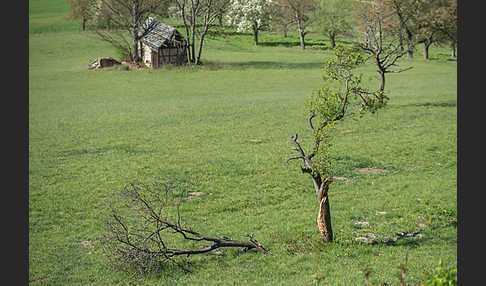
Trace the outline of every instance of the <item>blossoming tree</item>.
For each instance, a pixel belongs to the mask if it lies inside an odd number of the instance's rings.
[[[258,32],[267,25],[271,18],[270,9],[272,2],[271,0],[231,0],[227,17],[231,25],[236,25],[238,32],[247,31],[252,31],[254,36],[254,44],[258,46]]]

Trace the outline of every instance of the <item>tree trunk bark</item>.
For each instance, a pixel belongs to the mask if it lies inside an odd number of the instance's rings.
[[[331,222],[330,209],[328,194],[328,189],[331,182],[331,178],[329,177],[324,179],[324,180],[321,184],[317,193],[317,197],[319,204],[319,209],[317,219],[317,225],[322,238],[326,242],[333,242],[333,235]]]
[[[452,57],[456,57],[456,46],[454,42],[451,44],[451,55]]]
[[[300,45],[301,50],[305,50],[305,35],[303,30],[299,27],[299,31]]]
[[[379,71],[380,79],[380,91],[384,91],[385,87],[385,72],[383,71]]]
[[[369,49],[373,48],[371,46],[371,42],[368,30],[365,34],[365,40],[367,48]]]
[[[138,62],[138,47],[136,31],[132,31],[132,61],[137,62]]]
[[[254,43],[255,46],[258,46],[258,29],[256,25],[254,23],[253,27]]]
[[[407,55],[408,59],[413,59],[413,48],[409,47],[411,46],[409,44],[407,50]]]
[[[331,46],[332,49],[334,49],[336,44],[335,43],[335,35],[329,35]]]
[[[182,18],[186,34],[186,38],[185,36],[186,42],[186,46],[185,48],[186,50],[187,64],[191,65],[191,60],[190,41],[190,24],[188,24],[184,8],[184,6],[180,6],[179,8],[181,13],[181,18]]]
[[[412,59],[413,58],[413,54],[414,46],[410,39],[408,39],[407,42],[407,55],[408,59]]]
[[[203,26],[203,31],[201,32],[199,41],[198,50],[198,54],[196,59],[195,62],[196,65],[200,64],[200,60],[202,52],[204,40],[205,35],[207,32],[208,28],[208,24],[206,22],[204,28]]]
[[[217,16],[218,20],[218,25],[220,31],[223,27],[223,14],[221,13]]]
[[[86,25],[87,19],[83,17],[82,22],[82,31],[85,31],[86,29]]]
[[[190,44],[191,50],[191,62],[195,62],[195,34],[196,24],[195,22],[196,14],[193,7],[192,9],[191,7],[191,40]]]
[[[302,26],[302,20],[298,12],[296,12],[296,16],[297,22],[298,30],[300,41],[300,46],[301,50],[305,50],[305,35],[304,30]]]
[[[429,51],[430,43],[426,42],[424,42],[424,59],[427,60],[429,59]]]
[[[403,31],[401,31],[399,35],[399,46],[401,51],[404,51],[404,47],[403,42],[404,38],[403,35]]]
[[[283,38],[287,38],[287,34],[288,30],[287,25],[284,24],[283,27]]]

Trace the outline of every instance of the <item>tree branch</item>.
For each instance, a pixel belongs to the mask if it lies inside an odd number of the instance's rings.
[[[166,193],[164,202],[161,198],[160,193],[146,185],[138,183],[132,183],[125,186],[120,194],[125,198],[129,199],[127,206],[129,207],[128,212],[124,212],[128,219],[124,219],[112,206],[111,220],[106,222],[107,231],[102,241],[109,256],[114,264],[127,264],[137,269],[145,269],[156,261],[162,260],[166,261],[182,255],[193,255],[206,253],[225,247],[242,248],[246,251],[253,249],[266,254],[269,250],[265,248],[251,235],[248,241],[235,240],[224,236],[215,237],[203,235],[181,225],[180,220],[179,206],[177,206],[177,223],[171,222],[167,216],[162,216],[162,209],[166,209],[168,201],[168,187],[164,185]],[[178,235],[184,240],[202,243],[207,242],[212,244],[197,248],[182,249],[177,247],[178,243],[167,237],[172,235],[176,237]],[[142,229],[136,225],[143,225]],[[122,269],[128,265],[122,265]],[[172,247],[167,246],[174,243]]]

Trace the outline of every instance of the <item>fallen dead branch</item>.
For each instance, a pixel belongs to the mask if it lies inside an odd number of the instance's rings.
[[[167,185],[156,185],[155,188],[141,183],[132,183],[125,186],[120,192],[125,208],[123,214],[112,206],[110,218],[106,223],[106,233],[102,240],[103,248],[113,266],[126,271],[134,271],[139,274],[143,274],[161,266],[165,263],[177,263],[174,259],[179,256],[188,256],[211,252],[226,247],[241,248],[245,251],[254,249],[262,253],[268,253],[267,249],[255,239],[253,234],[249,235],[249,241],[236,240],[225,236],[209,236],[193,230],[182,225],[180,213],[181,196],[178,203],[172,206],[172,210],[177,214],[169,217],[169,206],[175,199],[170,199],[171,195]]]

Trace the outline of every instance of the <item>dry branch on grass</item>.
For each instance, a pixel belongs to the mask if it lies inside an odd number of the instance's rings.
[[[185,255],[187,256],[206,253],[225,247],[243,248],[244,252],[254,248],[263,253],[269,252],[251,234],[248,241],[235,240],[224,236],[207,236],[182,225],[180,213],[180,198],[175,207],[176,216],[169,216],[169,204],[173,202],[168,185],[158,185],[154,188],[141,183],[130,183],[123,188],[120,193],[125,209],[118,210],[111,206],[111,217],[106,223],[106,232],[103,238],[103,249],[114,267],[128,272],[133,271],[140,274],[146,273],[166,263],[174,263],[180,266],[174,259],[179,256]]]

